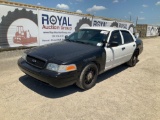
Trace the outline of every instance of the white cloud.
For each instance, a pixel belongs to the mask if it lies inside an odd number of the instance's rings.
[[[80,10],[76,10],[77,13],[82,13],[82,11]]]
[[[145,18],[143,17],[138,17],[138,20],[145,20]]]
[[[69,9],[69,6],[65,4],[57,4],[57,6],[55,7],[62,9]]]
[[[143,3],[142,7],[147,8],[149,6],[144,4]]]
[[[120,1],[118,0],[113,0],[113,3],[118,3]]]
[[[38,6],[42,5],[40,4],[42,3],[37,3]]]
[[[143,14],[145,12],[142,11],[139,13]]]
[[[160,1],[159,1],[154,5],[160,6]]]
[[[99,6],[95,5],[91,8],[89,8],[85,11],[89,12],[93,12],[97,11],[104,10],[107,8],[103,6]]]

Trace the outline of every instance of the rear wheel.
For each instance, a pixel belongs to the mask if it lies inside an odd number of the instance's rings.
[[[135,66],[138,61],[138,54],[134,53],[131,58],[127,63],[128,66],[133,67]]]
[[[78,84],[76,85],[82,89],[86,90],[92,88],[94,85],[95,87],[97,77],[98,75],[98,70],[97,66],[93,63],[89,64],[88,64],[82,71],[79,79],[76,84]]]

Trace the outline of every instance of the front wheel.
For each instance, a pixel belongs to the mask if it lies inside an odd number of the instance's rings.
[[[131,58],[127,63],[128,66],[133,67],[135,66],[138,61],[138,55],[134,54],[133,54]]]
[[[97,77],[98,75],[98,70],[97,66],[93,63],[89,64],[82,70],[82,71],[79,79],[76,84],[76,85],[82,89],[86,90],[92,88],[94,85],[95,87]]]

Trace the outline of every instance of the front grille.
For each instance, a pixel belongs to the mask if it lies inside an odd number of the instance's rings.
[[[44,67],[46,62],[45,61],[31,56],[27,55],[26,59],[28,63],[34,66],[39,68],[43,68]]]

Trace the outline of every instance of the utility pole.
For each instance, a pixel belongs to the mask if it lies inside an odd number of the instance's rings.
[[[92,24],[93,24],[94,15],[90,15],[92,16]],[[92,26],[93,25],[91,25],[91,26]]]
[[[138,22],[138,18],[137,16],[136,23],[136,27]]]

